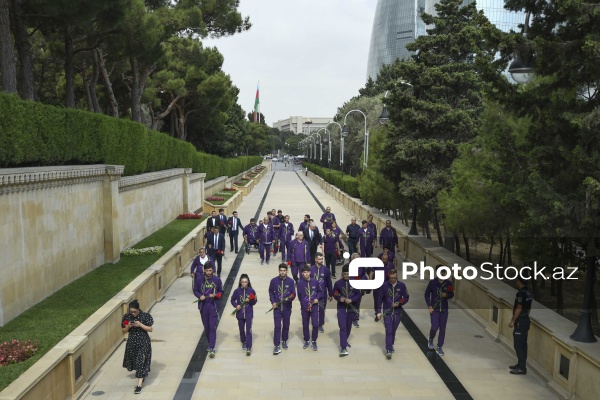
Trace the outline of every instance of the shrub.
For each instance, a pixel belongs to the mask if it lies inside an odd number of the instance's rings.
[[[33,356],[37,352],[38,348],[37,342],[33,343],[29,340],[22,342],[16,339],[9,342],[8,341],[0,344],[0,366],[4,366],[21,362],[26,360]]]
[[[121,253],[124,256],[140,256],[154,254],[160,254],[162,251],[163,247],[161,246],[154,246],[152,247],[148,247],[139,249],[131,248],[126,250]]]
[[[224,197],[210,196],[205,199],[208,201],[224,201],[225,199]]]
[[[247,156],[225,159],[212,155],[198,152],[191,143],[170,137],[163,133],[147,129],[144,125],[132,121],[80,110],[61,108],[30,101],[21,100],[18,96],[0,92],[0,168],[9,168],[29,166],[67,165],[76,164],[113,164],[125,166],[124,175],[131,175],[173,168],[192,168],[193,172],[205,172],[207,180],[225,175],[233,176],[262,163],[262,156]]]

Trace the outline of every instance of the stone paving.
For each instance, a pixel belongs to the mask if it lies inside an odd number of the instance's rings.
[[[254,251],[244,257],[235,284],[241,273],[248,273],[258,298],[253,325],[253,354],[247,357],[241,348],[236,318],[229,315],[232,310],[228,299],[217,332],[216,358],[206,359],[191,398],[246,399],[382,399],[387,398],[419,399],[424,398],[451,399],[455,398],[428,359],[437,355],[433,353],[426,356],[402,324],[398,329],[393,359],[388,361],[384,355],[384,326],[373,321],[372,296],[367,294],[362,301],[360,327],[352,329],[350,356],[339,358],[339,334],[334,303],[328,303],[324,333],[319,334],[318,351],[303,350],[299,304],[295,302],[291,322],[289,348],[277,356],[273,356],[273,313],[264,314],[270,307],[267,290],[270,279],[277,275],[277,267],[282,257],[278,253],[269,265],[261,265],[258,253]],[[125,344],[120,345],[93,378],[82,399],[173,399],[203,330],[191,288],[191,278],[187,275],[180,278],[167,290],[165,298],[150,310],[155,320],[154,330],[151,334],[153,349],[152,370],[140,395],[132,394],[136,383],[133,373],[121,368]],[[512,376],[507,367],[516,360],[502,346],[489,338],[481,327],[462,310],[452,306],[447,330],[444,361],[474,399],[506,399],[519,396],[535,399],[557,399],[540,378],[531,372],[525,376]],[[275,175],[261,212],[262,217],[272,208],[282,209],[296,228],[307,212],[317,221],[323,212],[302,183],[301,178],[325,207],[330,206],[343,230],[350,222],[351,214],[309,179],[290,170],[278,170]],[[426,283],[416,278],[406,281],[411,297],[406,312],[425,336],[429,330],[429,319],[423,296]],[[274,172],[266,175],[238,209],[239,215],[245,225],[254,217]],[[231,268],[236,256],[228,249],[223,264],[223,282]],[[342,269],[338,266],[338,279]]]

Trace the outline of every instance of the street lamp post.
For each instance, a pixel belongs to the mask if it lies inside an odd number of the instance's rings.
[[[319,131],[315,132],[317,133],[313,133],[313,135],[317,135],[319,139],[320,151],[320,161],[322,161],[322,138],[320,134],[318,133]],[[316,157],[316,142],[315,144],[315,159]]]
[[[343,160],[344,140],[344,136],[342,126],[338,123],[334,121],[333,121],[329,123],[328,123],[325,128],[329,128],[329,125],[334,124],[338,126],[340,130],[340,167],[343,178]],[[331,140],[330,142],[330,147],[331,145]],[[331,159],[331,155],[330,153],[330,157]]]
[[[328,145],[328,167],[330,170],[331,166],[331,138],[330,131],[326,128],[321,128],[317,133],[323,130],[327,133],[328,137],[328,141],[327,139]],[[325,139],[322,140],[325,141]]]

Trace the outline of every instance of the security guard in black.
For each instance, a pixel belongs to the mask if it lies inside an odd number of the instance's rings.
[[[529,316],[533,297],[527,286],[527,281],[523,278],[519,276],[517,279],[517,292],[513,308],[513,316],[508,326],[513,329],[514,348],[519,362],[515,365],[511,366],[510,374],[526,374],[527,346],[527,342],[528,332],[530,328],[530,320]]]

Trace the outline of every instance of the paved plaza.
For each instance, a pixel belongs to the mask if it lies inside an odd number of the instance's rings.
[[[259,253],[252,251],[250,255],[230,253],[228,240],[221,278],[228,285],[237,285],[240,273],[247,273],[259,299],[254,311],[252,356],[247,356],[241,348],[236,318],[229,315],[233,309],[228,299],[217,330],[216,358],[210,360],[206,355],[202,326],[189,275],[179,278],[167,291],[164,299],[150,310],[155,322],[151,335],[153,350],[152,369],[140,395],[133,394],[136,383],[133,372],[127,372],[122,366],[125,341],[121,344],[91,380],[90,386],[81,398],[90,400],[95,399],[239,399],[387,399],[391,398],[414,399],[507,399],[512,398],[557,399],[532,369],[527,376],[510,376],[508,367],[517,360],[506,348],[492,340],[476,322],[452,302],[443,357],[424,349],[426,336],[429,331],[429,317],[423,295],[427,283],[416,278],[405,281],[411,297],[396,337],[395,352],[392,360],[386,360],[384,352],[385,331],[382,322],[375,323],[372,295],[364,296],[361,306],[360,328],[353,328],[349,341],[352,345],[348,357],[339,357],[339,333],[334,302],[328,303],[323,333],[319,334],[318,351],[303,350],[301,319],[298,302],[294,302],[290,332],[289,349],[273,356],[273,314],[269,313],[268,284],[277,274],[281,256],[277,254],[269,265],[260,265]],[[306,213],[318,221],[323,212],[322,207],[330,206],[341,228],[345,230],[352,215],[295,167],[296,171],[284,167],[282,163],[274,163],[273,168],[244,200],[238,211],[244,225],[259,212],[261,218],[272,208],[284,210],[296,229]],[[341,267],[338,267],[337,279],[341,278]]]

